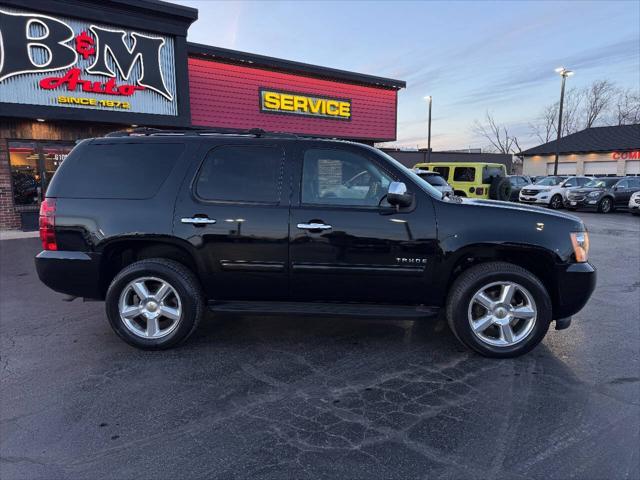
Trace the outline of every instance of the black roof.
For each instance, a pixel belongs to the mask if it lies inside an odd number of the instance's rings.
[[[251,66],[285,71],[319,77],[323,77],[355,83],[397,89],[406,88],[406,82],[398,80],[380,77],[320,66],[261,55],[195,43],[187,42],[189,56],[193,56],[211,59],[212,57],[234,63],[241,63]]]
[[[592,127],[561,138],[559,152],[563,154],[569,153],[600,152],[620,151],[640,149],[640,124],[627,125],[602,127]],[[556,141],[554,140],[521,152],[526,156],[552,154],[556,153]]]

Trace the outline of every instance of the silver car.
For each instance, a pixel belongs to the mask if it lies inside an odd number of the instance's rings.
[[[629,200],[628,207],[629,211],[633,214],[636,215],[640,215],[640,191],[639,191],[632,194]]]
[[[413,172],[426,181],[435,188],[443,193],[443,196],[448,195],[453,195],[453,189],[441,175],[440,173],[422,169],[414,169]]]

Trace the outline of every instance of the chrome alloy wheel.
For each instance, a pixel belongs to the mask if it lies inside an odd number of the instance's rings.
[[[141,277],[130,282],[123,290],[120,296],[118,306],[120,317],[126,327],[131,333],[146,339],[158,339],[170,334],[178,327],[182,311],[181,300],[175,289],[168,283],[161,279],[153,277]]]
[[[468,318],[473,334],[483,342],[493,346],[506,347],[515,345],[525,339],[531,332],[535,326],[537,315],[536,305],[532,295],[522,286],[516,283],[503,281],[489,284],[478,290],[472,297],[468,310]]]

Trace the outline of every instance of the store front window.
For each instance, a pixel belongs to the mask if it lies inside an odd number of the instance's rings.
[[[9,159],[12,179],[14,203],[18,210],[26,210],[37,209],[39,204],[46,194],[47,187],[53,175],[59,166],[73,148],[74,144],[66,144],[35,142],[9,141]]]

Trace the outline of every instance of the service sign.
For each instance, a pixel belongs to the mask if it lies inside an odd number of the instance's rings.
[[[262,112],[299,115],[313,117],[343,120],[351,120],[351,100],[347,99],[343,99],[300,93],[282,91],[265,88],[260,88],[260,108]]]
[[[7,103],[168,115],[178,115],[176,89],[174,43],[171,37],[67,18],[0,9],[0,103]]]

